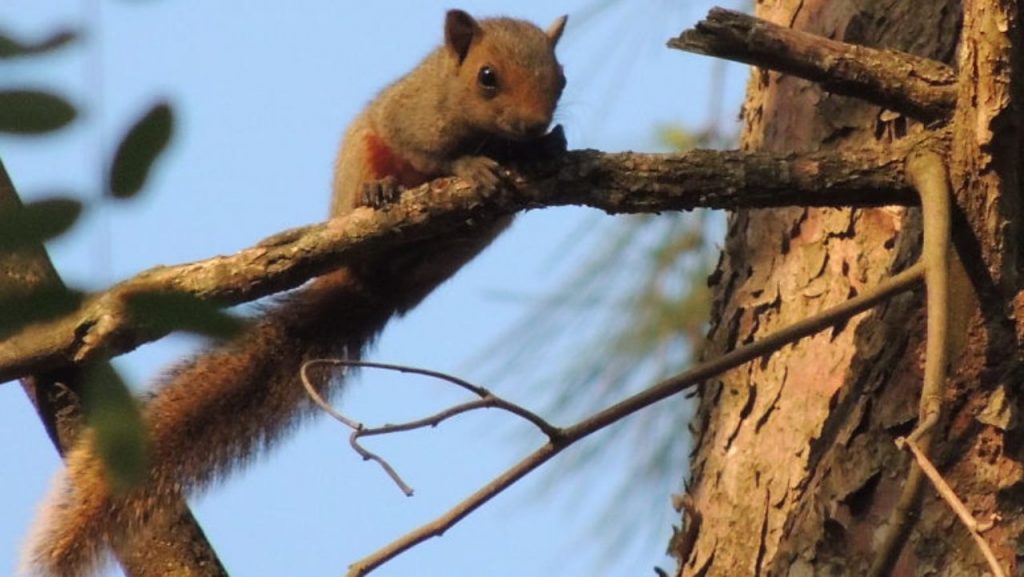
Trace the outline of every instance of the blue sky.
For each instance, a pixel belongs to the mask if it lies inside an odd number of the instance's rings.
[[[30,62],[0,65],[0,86],[42,86],[67,94],[81,108],[81,117],[60,135],[31,138],[0,137],[0,155],[25,200],[60,191],[86,199],[89,211],[78,227],[49,247],[58,269],[68,283],[96,290],[153,265],[178,263],[233,252],[281,229],[322,220],[326,212],[332,159],[345,125],[377,90],[413,66],[441,37],[445,2],[299,0],[291,3],[183,0],[123,1],[7,0],[0,5],[0,27],[33,38],[62,25],[84,28],[86,35],[74,48]],[[345,432],[329,419],[316,419],[259,463],[193,501],[194,509],[230,572],[237,575],[339,575],[347,565],[440,513],[514,462],[541,438],[530,430],[489,413],[472,415],[434,430],[373,441],[418,491],[414,498],[403,497],[374,465],[361,462],[345,445]],[[700,127],[707,109],[711,60],[664,49],[664,41],[701,18],[709,4],[658,0],[556,2],[464,0],[459,6],[476,15],[508,14],[546,25],[564,12],[571,18],[559,49],[569,83],[558,114],[573,148],[657,150],[654,128],[662,122]],[[563,476],[552,491],[538,492],[552,477],[533,477],[468,518],[442,538],[427,543],[378,570],[374,575],[487,575],[491,577],[538,574],[628,576],[649,573],[663,558],[668,526],[655,528],[660,537],[623,544],[610,554],[585,511],[605,508],[615,471],[605,477]],[[411,314],[388,327],[371,358],[475,376],[468,361],[504,333],[538,295],[554,287],[591,240],[570,238],[593,213],[583,209],[556,209],[527,213],[488,251]],[[19,386],[11,382],[0,387],[0,574],[13,568],[32,514],[60,464]],[[99,201],[102,162],[132,119],[164,97],[175,106],[179,130],[142,198],[114,205]],[[345,389],[343,410],[370,423],[420,416],[459,397],[440,384],[366,371]],[[177,336],[116,360],[119,368],[140,389],[198,342]],[[730,118],[738,109],[745,71],[731,67],[724,108]],[[508,385],[499,392],[529,406],[530,400]],[[669,495],[650,495],[656,506],[668,507]],[[554,247],[574,249],[555,258]]]

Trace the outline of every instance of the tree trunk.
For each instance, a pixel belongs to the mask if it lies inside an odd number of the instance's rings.
[[[679,575],[865,575],[875,562],[910,468],[910,458],[892,442],[916,426],[925,347],[924,290],[896,299],[854,319],[706,383],[701,392],[689,494],[701,519],[690,539],[678,539]],[[1002,516],[985,535],[1008,574],[1019,574],[1018,543],[1024,542],[1024,450],[1019,427],[1021,358],[1017,345],[1024,331],[1014,320],[1016,310],[1024,311],[1024,299],[1014,299],[1020,289],[1019,168],[1023,165],[1019,131],[1022,98],[1020,12],[1015,0],[919,0],[911,3],[888,0],[759,2],[757,15],[773,22],[855,44],[891,48],[950,63],[959,70],[959,95],[948,167],[959,211],[954,218],[955,253],[951,267],[950,371],[943,400],[944,410],[932,450],[935,464],[980,522]],[[921,220],[919,209],[886,208],[846,210],[794,208],[737,212],[730,217],[727,242],[714,281],[715,300],[707,355],[717,355],[858,294],[915,261],[920,252]],[[881,148],[924,128],[918,123],[857,100],[830,95],[810,81],[754,69],[745,104],[743,146],[748,150],[804,152],[876,145]],[[919,512],[897,543],[891,575],[985,575],[986,563],[971,537],[931,486],[924,486]]]

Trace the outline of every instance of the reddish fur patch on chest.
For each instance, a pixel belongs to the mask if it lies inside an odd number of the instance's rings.
[[[392,176],[403,188],[411,188],[424,183],[431,179],[430,175],[425,174],[417,170],[408,161],[397,154],[375,133],[370,132],[366,134],[365,141],[367,156],[372,178],[381,179]]]

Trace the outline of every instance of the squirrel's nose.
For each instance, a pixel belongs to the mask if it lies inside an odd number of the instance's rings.
[[[524,122],[520,128],[521,132],[528,138],[536,138],[544,135],[546,132],[550,123],[550,122],[546,120],[544,121],[540,121]]]

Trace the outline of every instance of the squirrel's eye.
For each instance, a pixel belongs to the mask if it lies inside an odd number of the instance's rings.
[[[478,83],[484,88],[490,90],[496,90],[498,87],[498,77],[494,69],[489,66],[482,66],[478,73]]]

